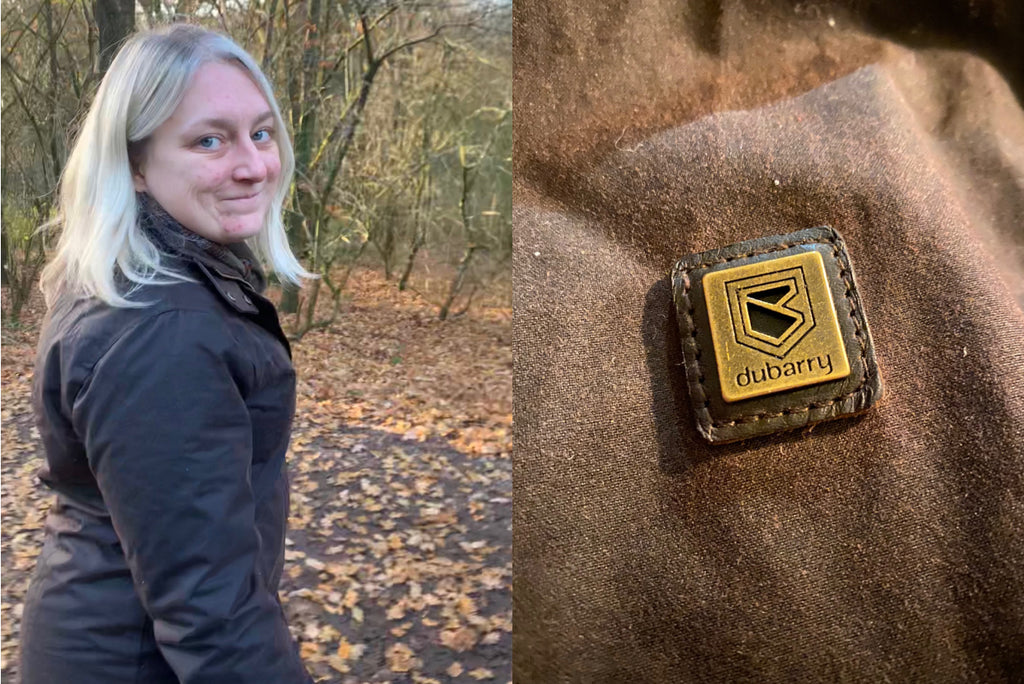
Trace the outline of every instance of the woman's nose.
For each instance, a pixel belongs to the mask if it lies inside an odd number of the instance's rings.
[[[236,160],[233,171],[233,176],[236,181],[245,181],[255,183],[262,182],[267,176],[268,167],[261,152],[247,136],[236,149]]]

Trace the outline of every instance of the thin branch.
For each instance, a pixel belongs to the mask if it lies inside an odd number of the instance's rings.
[[[71,85],[74,91],[75,97],[80,101],[82,97],[82,83],[79,78],[78,69],[78,63],[72,54],[68,45],[64,42],[63,47],[68,61],[76,67],[71,69],[70,70]]]
[[[226,34],[230,34],[226,20],[226,10],[223,0],[217,0],[213,3],[216,8],[222,31]]]
[[[440,26],[428,35],[405,42],[385,52],[379,59],[382,62],[397,53],[401,51],[414,46],[431,40],[437,37],[444,29],[458,26],[453,24]]]
[[[444,30],[455,27],[473,25],[445,24],[440,26],[428,35],[410,40],[390,49],[379,57],[374,57],[374,51],[368,30],[365,13],[360,12],[360,20],[364,33],[364,42],[368,64],[364,73],[359,93],[347,106],[345,112],[323,141],[309,166],[310,175],[319,165],[326,150],[340,134],[342,148],[336,158],[343,159],[349,146],[369,92],[369,88],[378,71],[390,57],[401,51],[434,39]],[[328,194],[333,182],[333,172],[331,181],[324,186]]]
[[[69,20],[70,15],[74,8],[74,3],[69,3],[67,12],[64,17],[57,35],[63,35],[65,29]]]
[[[35,13],[29,21],[23,24],[23,28],[18,33],[13,45],[9,48],[6,56],[9,57],[15,52],[21,40],[27,32],[38,37],[38,35],[34,30],[30,30],[29,26],[36,22],[40,13],[42,10],[42,4],[37,5]],[[11,30],[9,27],[6,32],[9,34]]]
[[[13,65],[7,57],[2,57],[0,60],[3,66],[7,68],[8,72],[24,85],[30,88],[37,95],[44,100],[48,99],[48,95],[41,90],[36,83],[27,79],[16,71]]]
[[[374,53],[371,36],[372,27],[368,26],[365,12],[361,7],[358,14],[359,18],[359,22],[362,29],[364,40],[363,44],[365,48],[368,64],[368,66],[373,64],[375,62]]]
[[[345,47],[345,49],[340,51],[337,60],[328,72],[333,75],[339,70],[342,63],[347,60],[347,55],[360,45],[364,43],[365,38],[368,34],[364,25],[363,33],[354,41]],[[397,10],[397,6],[393,6],[375,19],[368,27],[371,31],[385,19]]]
[[[8,80],[15,93],[15,97],[25,113],[36,135],[41,150],[46,150],[47,146],[43,138],[43,134],[39,123],[33,115],[31,110],[25,101],[20,91],[14,81]],[[45,162],[42,165],[44,179],[47,185],[50,186],[49,176]],[[10,69],[4,73],[11,73]]]

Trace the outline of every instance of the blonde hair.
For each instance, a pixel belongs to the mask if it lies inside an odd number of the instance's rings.
[[[63,229],[53,258],[43,271],[40,285],[49,307],[65,287],[87,296],[96,296],[113,306],[136,307],[147,304],[126,300],[115,283],[115,267],[136,287],[143,284],[166,284],[191,278],[161,266],[159,250],[139,227],[129,148],[140,146],[175,110],[199,67],[214,60],[243,67],[264,95],[273,114],[281,160],[281,175],[262,231],[251,239],[253,249],[282,280],[298,285],[301,278],[316,277],[306,271],[291,252],[282,220],[282,206],[287,196],[294,168],[294,153],[271,86],[254,59],[230,38],[197,26],[179,24],[136,34],[125,44],[112,63],[87,114],[61,178],[57,217],[43,228],[60,225]]]

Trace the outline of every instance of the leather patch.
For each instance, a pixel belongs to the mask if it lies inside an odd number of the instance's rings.
[[[792,429],[861,412],[873,405],[883,393],[870,332],[845,245],[838,233],[827,226],[777,236],[752,240],[681,258],[672,271],[673,290],[690,397],[700,433],[711,442],[728,442]]]

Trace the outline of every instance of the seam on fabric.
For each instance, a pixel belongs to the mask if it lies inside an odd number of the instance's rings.
[[[170,314],[193,313],[211,316],[222,322],[224,318],[206,309],[176,307],[159,311],[148,312],[147,316],[133,323],[127,328],[123,330],[107,345],[90,366],[75,395],[71,400],[70,406],[74,407],[82,393],[91,383],[97,367],[107,358],[114,348],[118,344],[128,335],[133,333],[142,326]],[[236,347],[240,345],[238,338],[227,324],[228,332]],[[255,370],[255,363],[250,361]]]
[[[144,655],[143,646],[145,638],[146,625],[150,618],[148,614],[143,609],[143,622],[140,629],[135,680],[135,684],[147,684],[140,679],[143,672],[143,653]]]
[[[861,393],[873,375],[867,364],[866,351],[866,343],[863,337],[860,319],[861,313],[856,306],[853,296],[853,286],[834,231],[829,229],[830,235],[826,238],[832,249],[833,255],[839,267],[840,275],[846,287],[845,293],[850,309],[849,315],[854,324],[854,332],[861,350],[860,358],[863,371],[862,382],[853,390],[829,400],[812,402],[806,406],[788,408],[778,412],[765,412],[749,415],[726,421],[713,421],[708,408],[710,404],[704,384],[705,376],[700,362],[702,351],[697,340],[697,328],[695,322],[695,308],[689,295],[690,281],[689,273],[694,270],[745,258],[781,251],[796,246],[808,244],[821,244],[821,238],[808,239],[780,245],[774,245],[768,249],[757,250],[747,253],[704,262],[681,270],[684,277],[683,294],[687,308],[686,316],[690,329],[689,333],[695,349],[694,361],[698,375],[697,381],[700,394],[698,401],[703,402],[697,409],[707,424],[713,428],[734,426],[738,424],[756,422],[763,419],[809,412],[813,409],[828,407]]]

